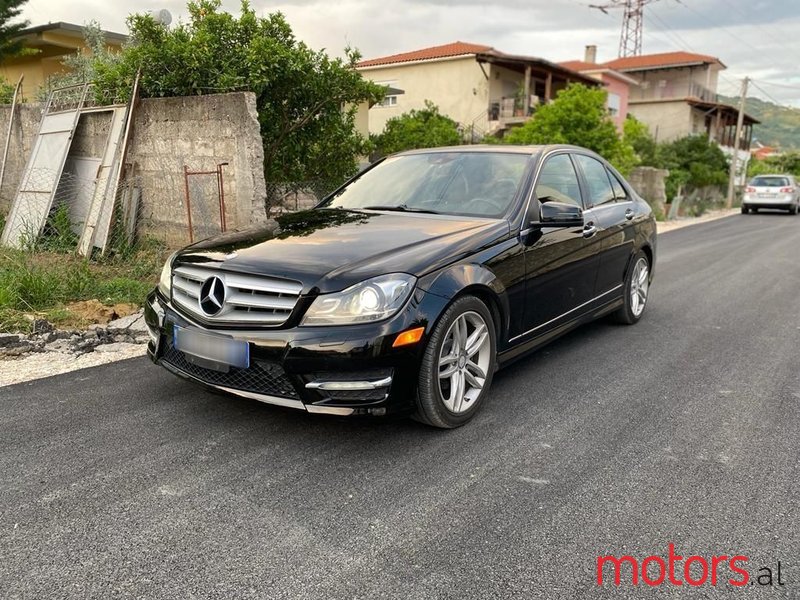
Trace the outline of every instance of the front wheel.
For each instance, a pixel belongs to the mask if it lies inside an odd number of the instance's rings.
[[[481,300],[473,296],[464,296],[453,303],[445,312],[434,329],[423,355],[419,377],[416,419],[432,426],[442,428],[454,428],[465,424],[476,414],[487,395],[496,365],[496,335],[494,323],[489,309]]]
[[[615,321],[625,324],[633,324],[639,321],[645,309],[650,286],[650,263],[645,253],[640,251],[635,256],[632,262],[632,267],[629,271],[624,284],[624,304],[614,315]]]

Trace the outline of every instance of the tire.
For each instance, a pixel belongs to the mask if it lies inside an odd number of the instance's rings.
[[[631,325],[637,323],[641,318],[645,310],[650,287],[650,262],[645,252],[639,251],[634,257],[624,283],[624,305],[612,315],[614,320],[619,323]],[[641,273],[644,268],[644,274]]]
[[[798,212],[800,212],[799,208],[800,208],[797,204],[793,206],[790,211],[790,214],[794,215],[798,215]]]
[[[748,214],[749,210],[745,205],[742,205],[741,208],[741,214]]]
[[[435,327],[424,352],[420,368],[415,419],[431,426],[446,429],[456,428],[471,420],[484,402],[491,384],[496,366],[496,338],[495,325],[490,311],[481,300],[473,296],[465,296],[456,300],[444,313]],[[486,329],[473,340],[471,348],[466,344],[482,326]],[[451,373],[443,378],[442,373]],[[454,350],[457,344],[461,350]]]

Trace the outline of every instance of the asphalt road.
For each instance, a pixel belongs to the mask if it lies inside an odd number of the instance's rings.
[[[138,358],[0,390],[0,598],[176,598],[363,599],[658,597],[800,597],[800,269],[800,217],[764,214],[729,218],[661,235],[655,281],[645,318],[633,328],[599,322],[575,332],[497,375],[490,403],[470,426],[446,433],[410,422],[358,421],[308,415],[203,392]],[[774,586],[738,589],[722,580],[734,575],[721,566],[718,586],[647,587],[644,583],[596,586],[597,555],[667,556],[670,542],[682,556],[745,555],[754,580],[760,566],[771,566]],[[781,560],[783,585],[777,585],[776,561]],[[697,580],[703,568],[696,562],[691,575]]]

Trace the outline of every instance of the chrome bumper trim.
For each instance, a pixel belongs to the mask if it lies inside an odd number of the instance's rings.
[[[338,407],[331,407],[311,405],[306,405],[305,408],[309,413],[320,414],[326,414],[348,416],[354,414],[354,408]]]
[[[302,401],[245,391],[207,383],[204,385],[209,385],[214,388],[224,392],[270,404],[303,410],[306,408]]]
[[[392,377],[387,377],[381,380],[371,381],[320,381],[309,382],[304,386],[308,389],[315,389],[331,391],[353,391],[372,390],[387,387],[392,383]]]

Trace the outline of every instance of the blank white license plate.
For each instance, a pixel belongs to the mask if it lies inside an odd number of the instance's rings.
[[[218,363],[239,368],[249,368],[249,343],[196,329],[174,326],[173,343],[175,348],[189,355],[214,363]]]
[[[760,193],[759,196],[761,198],[773,198],[777,197],[777,193]]]

